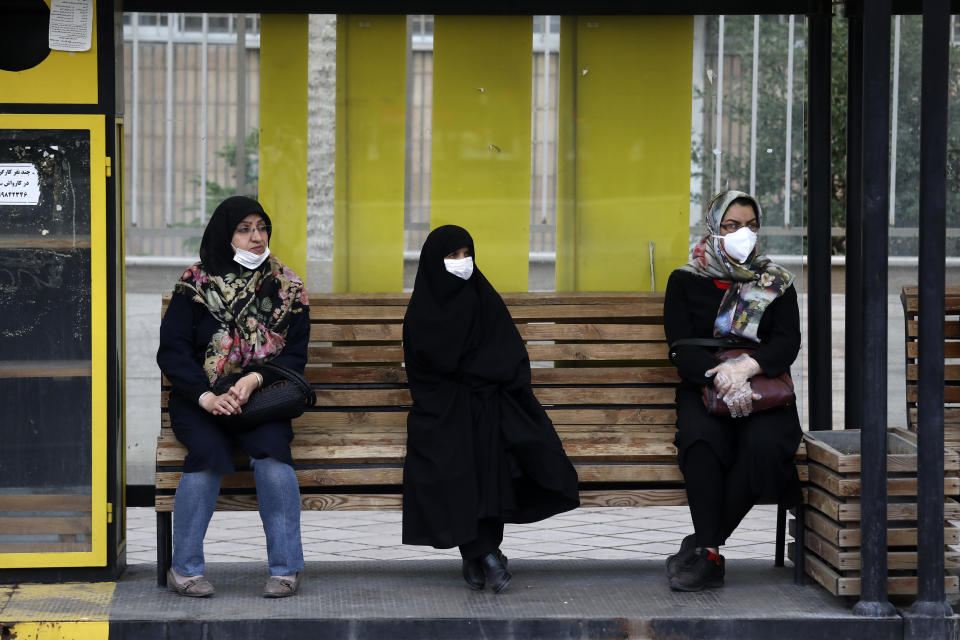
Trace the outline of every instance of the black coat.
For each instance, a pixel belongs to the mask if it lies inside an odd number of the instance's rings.
[[[292,465],[289,443],[293,436],[290,420],[268,422],[244,433],[228,435],[208,412],[198,404],[199,395],[211,389],[202,365],[205,351],[212,336],[221,326],[203,305],[176,293],[171,299],[161,323],[157,363],[173,388],[168,404],[172,425],[176,438],[189,449],[183,471],[190,472],[211,469],[227,474],[234,471],[231,455],[234,440],[253,458],[271,457]],[[305,306],[303,312],[294,314],[286,335],[285,347],[271,361],[302,373],[306,363],[309,338],[309,311]],[[273,382],[268,372],[264,372],[264,385]]]
[[[791,505],[799,503],[800,493],[794,458],[802,433],[795,406],[754,413],[744,418],[715,417],[708,414],[701,400],[701,386],[713,382],[703,373],[717,364],[709,348],[687,345],[670,348],[670,357],[682,380],[677,392],[678,430],[676,442],[681,470],[685,467],[685,452],[697,441],[707,442],[726,468],[730,467],[738,455],[749,455],[753,459],[750,486],[757,500],[782,502]],[[682,338],[712,338],[717,311],[725,292],[713,280],[676,269],[668,280],[664,304],[664,329],[669,345]],[[759,323],[758,336],[761,341],[753,355],[765,374],[772,377],[789,370],[799,351],[801,339],[796,289],[791,286],[767,307]]]
[[[473,239],[460,227],[446,226],[433,231],[423,247],[417,278],[404,320],[403,337],[405,365],[413,402],[407,421],[407,448],[403,480],[403,543],[448,548],[476,540],[478,519],[487,518],[516,523],[534,522],[579,505],[578,479],[549,418],[533,394],[530,382],[530,365],[525,346],[502,299],[478,269],[467,281],[444,271],[443,255],[467,245],[473,255]]]

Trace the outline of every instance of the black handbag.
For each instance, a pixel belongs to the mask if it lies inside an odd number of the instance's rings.
[[[302,415],[307,408],[315,405],[316,396],[309,383],[301,374],[284,366],[267,362],[247,370],[245,374],[232,374],[221,379],[213,390],[219,395],[226,392],[243,375],[253,372],[268,372],[278,375],[280,379],[253,392],[239,414],[216,416],[217,421],[226,429],[234,431],[245,431],[270,421],[291,419]]]
[[[797,403],[791,374],[787,371],[773,378],[761,373],[750,378],[751,388],[762,397],[752,402],[754,412],[775,408],[789,407]],[[714,354],[718,364],[743,354],[751,355],[755,350],[756,344],[718,338],[708,339],[688,338],[676,340],[670,347],[687,345],[717,348]],[[702,386],[702,399],[707,412],[713,415],[730,416],[729,408],[716,392],[712,383]]]

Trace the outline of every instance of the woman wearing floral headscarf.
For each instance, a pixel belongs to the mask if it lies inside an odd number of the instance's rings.
[[[172,568],[167,573],[168,588],[183,596],[210,597],[215,589],[204,576],[203,539],[218,497],[221,474],[234,472],[231,452],[235,442],[249,455],[256,485],[260,513],[266,536],[270,575],[263,592],[264,597],[283,597],[295,594],[304,562],[300,534],[300,497],[289,444],[293,437],[290,419],[272,420],[242,432],[224,430],[216,418],[240,413],[253,391],[276,380],[276,374],[257,366],[268,361],[302,373],[306,364],[309,335],[308,299],[302,280],[270,252],[271,221],[257,200],[236,195],[223,201],[214,212],[202,236],[198,263],[187,269],[178,281],[162,321],[157,363],[173,387],[168,403],[173,432],[188,451],[174,503]]]
[[[665,294],[664,327],[672,360],[682,380],[677,390],[678,459],[684,477],[695,533],[683,539],[679,552],[667,559],[667,573],[673,590],[694,591],[723,585],[725,560],[718,550],[755,503],[769,500],[792,507],[800,501],[799,481],[793,461],[802,433],[795,405],[754,412],[752,402],[760,397],[751,389],[749,378],[760,373],[774,378],[789,369],[800,349],[799,310],[792,274],[757,251],[756,242],[763,216],[758,201],[742,191],[728,191],[718,194],[710,204],[705,220],[710,232],[696,244],[691,261],[671,273]],[[690,339],[734,339],[755,344],[755,352],[718,365],[711,348],[688,343]],[[708,414],[702,399],[702,386],[711,384],[730,409],[730,417]]]

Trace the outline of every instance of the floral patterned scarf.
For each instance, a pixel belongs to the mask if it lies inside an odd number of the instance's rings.
[[[174,287],[174,291],[204,305],[221,326],[212,336],[205,353],[203,368],[212,386],[222,376],[241,371],[250,365],[267,361],[283,350],[287,330],[295,314],[302,313],[308,302],[307,293],[299,276],[271,254],[264,264],[252,271],[236,265],[238,272],[229,272],[221,276],[210,274],[200,262],[188,268]]]
[[[762,226],[762,212],[758,202],[752,196],[740,191],[726,191],[719,194],[711,201],[706,218],[706,224],[711,233],[703,238],[694,246],[691,260],[679,269],[704,277],[732,282],[719,306],[713,332],[715,337],[740,337],[759,343],[757,332],[760,320],[767,306],[786,291],[792,284],[794,277],[788,270],[770,261],[768,257],[756,250],[746,263],[740,264],[730,260],[722,250],[719,225],[726,210],[736,198],[747,198],[754,204],[757,214],[757,222]]]

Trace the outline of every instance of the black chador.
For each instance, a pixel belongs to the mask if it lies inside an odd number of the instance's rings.
[[[465,246],[475,259],[473,240],[464,228],[447,224],[431,232],[422,249],[414,288],[405,316],[403,328],[404,357],[413,403],[408,419],[407,448],[403,481],[403,543],[447,548],[467,544],[483,536],[481,522],[530,523],[575,508],[579,505],[577,473],[565,454],[552,423],[532,392],[528,353],[502,298],[476,267],[467,279],[447,271],[443,257]]]

